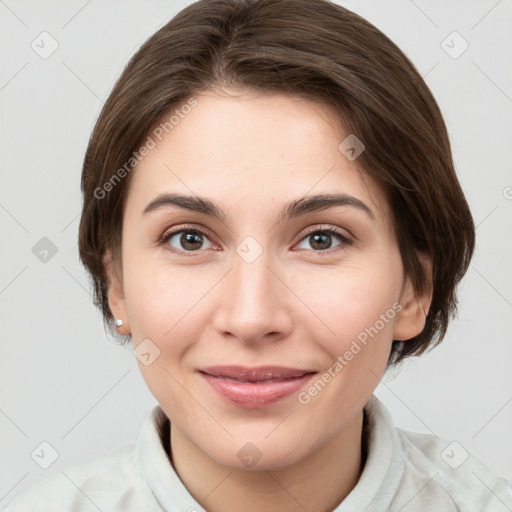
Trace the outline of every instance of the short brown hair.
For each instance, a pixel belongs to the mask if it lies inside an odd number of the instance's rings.
[[[449,139],[441,112],[431,92],[414,66],[399,48],[373,25],[354,13],[327,0],[200,0],[186,7],[145,42],[129,62],[114,87],[99,116],[86,152],[82,174],[83,207],[79,231],[79,248],[81,260],[92,276],[95,304],[101,308],[106,324],[113,318],[108,303],[108,283],[103,257],[109,249],[120,262],[122,218],[135,154],[154,126],[174,108],[202,91],[225,87],[248,88],[262,92],[288,93],[328,105],[339,115],[345,129],[362,140],[366,147],[356,163],[383,187],[388,197],[405,274],[418,292],[425,291],[431,282],[432,301],[423,332],[410,340],[393,342],[389,363],[396,363],[409,356],[420,354],[441,341],[457,306],[456,286],[468,268],[474,247],[475,228],[471,214],[454,169]],[[425,253],[432,260],[432,277],[429,281],[417,253]],[[126,169],[115,183],[111,180],[120,168]]]

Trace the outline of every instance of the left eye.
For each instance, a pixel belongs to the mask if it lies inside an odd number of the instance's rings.
[[[310,233],[303,238],[301,242],[311,239],[310,246],[312,250],[317,251],[323,251],[349,242],[348,238],[341,234],[333,230],[327,229],[319,230]],[[333,239],[333,235],[339,242],[336,246],[331,246]]]

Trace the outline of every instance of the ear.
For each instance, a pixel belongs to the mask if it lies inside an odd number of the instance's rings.
[[[103,261],[108,281],[108,301],[110,309],[115,318],[123,320],[123,325],[116,327],[117,330],[120,334],[127,335],[131,334],[128,315],[124,293],[122,274],[118,264],[113,259],[111,251],[107,250],[103,259]]]
[[[409,278],[406,278],[402,291],[401,297],[399,302],[403,306],[396,318],[394,326],[393,335],[393,340],[408,340],[420,334],[424,328],[432,299],[432,266],[431,261],[425,254],[417,254],[427,277],[427,283],[425,289],[422,293],[418,293],[414,288]]]

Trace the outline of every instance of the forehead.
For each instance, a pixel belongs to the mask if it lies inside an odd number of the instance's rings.
[[[250,92],[218,91],[195,95],[196,106],[172,120],[176,124],[168,125],[162,124],[156,136],[154,130],[149,134],[156,146],[139,162],[133,176],[127,204],[141,211],[147,203],[163,192],[177,192],[213,198],[228,209],[243,209],[247,214],[254,213],[254,207],[280,205],[304,196],[325,193],[349,194],[368,204],[377,216],[388,217],[388,205],[381,187],[357,166],[357,161],[350,161],[338,147],[347,136],[338,117],[327,106],[297,97],[281,94],[258,94]]]

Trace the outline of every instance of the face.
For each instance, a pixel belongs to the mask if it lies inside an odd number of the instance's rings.
[[[263,456],[261,468],[276,469],[292,464],[320,449],[345,430],[364,407],[384,371],[393,339],[407,339],[421,332],[424,320],[423,307],[405,278],[387,201],[380,187],[337,148],[347,136],[329,109],[299,98],[282,95],[260,95],[245,93],[210,92],[195,96],[198,104],[169,131],[137,166],[128,192],[122,231],[122,268],[117,275],[111,274],[110,306],[114,315],[123,319],[136,349],[145,355],[138,363],[144,379],[175,428],[207,456],[228,467],[243,468],[239,450],[250,441]],[[266,366],[299,370],[289,374],[245,370]],[[233,377],[217,366],[238,366],[240,371]],[[317,195],[329,195],[331,202],[307,201]],[[177,195],[190,197],[178,206]]]

